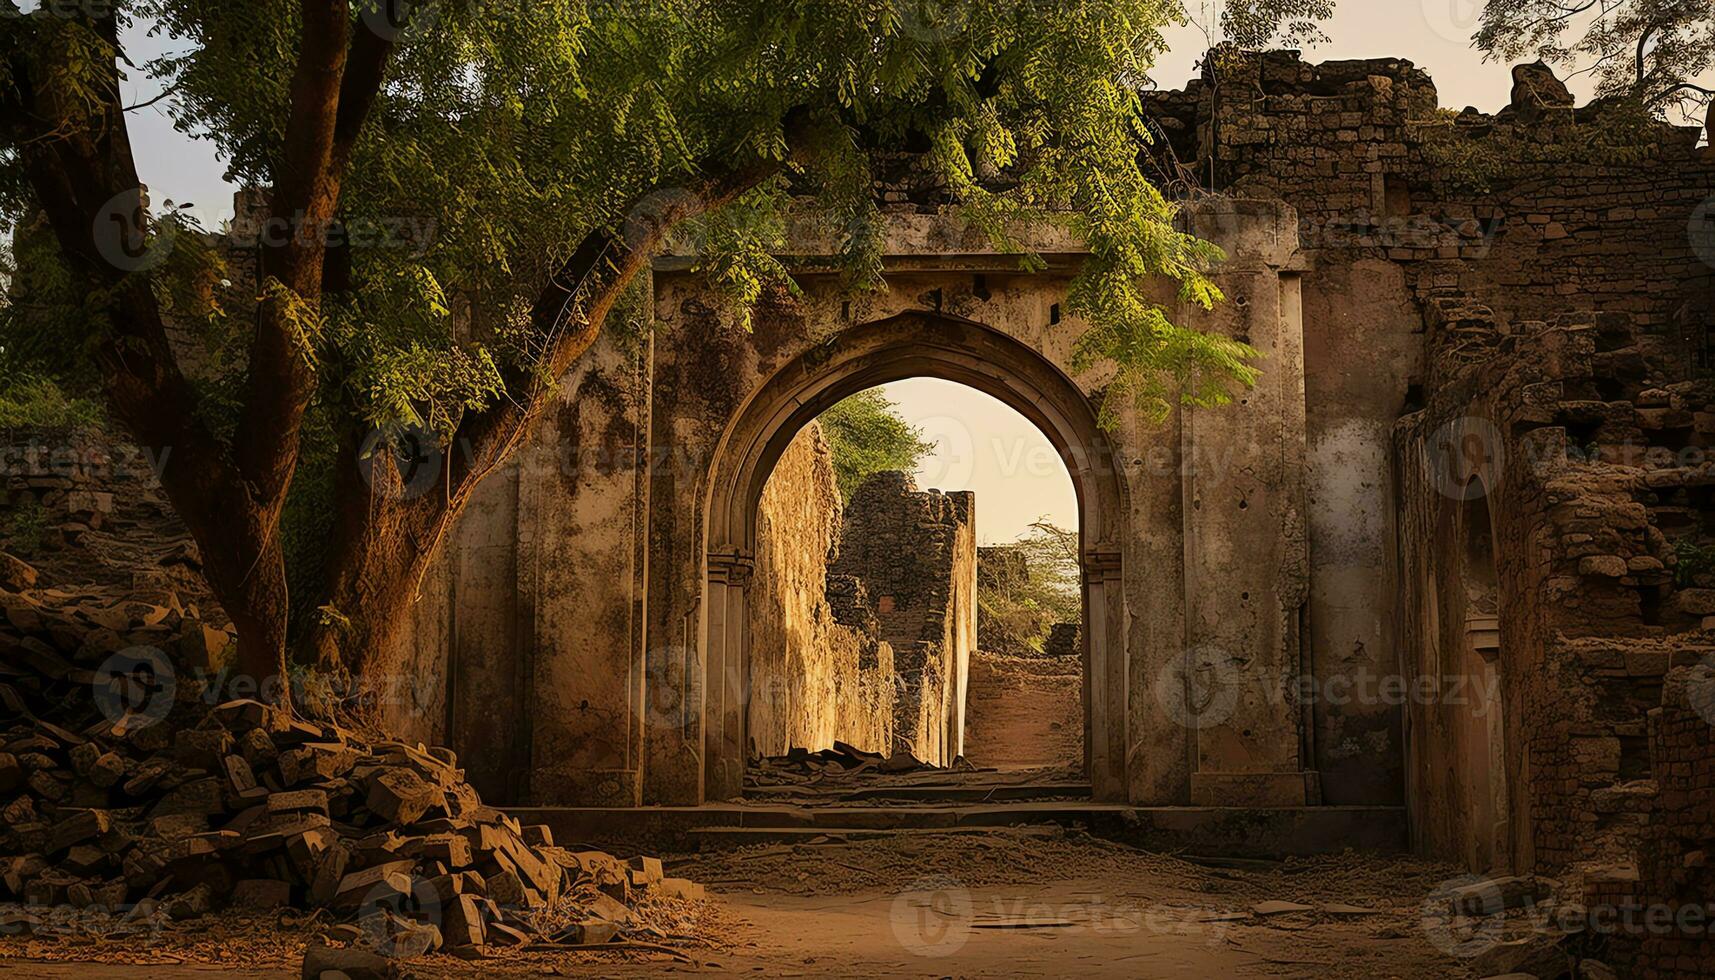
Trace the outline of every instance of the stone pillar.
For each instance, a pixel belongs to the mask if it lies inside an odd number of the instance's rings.
[[[1187,682],[1189,686],[1188,723],[1196,733],[1190,801],[1195,805],[1246,806],[1299,806],[1319,803],[1317,779],[1305,766],[1304,721],[1296,694],[1304,669],[1301,631],[1308,586],[1305,465],[1306,449],[1302,318],[1298,277],[1285,269],[1295,248],[1290,210],[1252,202],[1221,202],[1195,218],[1198,233],[1216,240],[1234,258],[1218,277],[1227,298],[1201,326],[1250,343],[1262,353],[1260,382],[1228,407],[1186,410],[1183,425]]]
[[[1114,661],[1126,659],[1124,616],[1112,615],[1114,606],[1123,606],[1124,600],[1121,554],[1116,551],[1089,551],[1083,557],[1086,605],[1082,635],[1084,639],[1086,766],[1095,800],[1105,802],[1126,802],[1130,793],[1126,782],[1126,691],[1116,685],[1103,683],[1107,678],[1128,676],[1127,667]]]
[[[742,796],[747,754],[745,733],[749,691],[748,622],[744,598],[755,569],[755,555],[734,547],[709,553],[708,587],[706,597],[706,654],[710,680],[705,688],[704,771],[706,801],[714,803]]]

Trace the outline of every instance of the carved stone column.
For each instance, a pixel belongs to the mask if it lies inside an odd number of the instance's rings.
[[[755,570],[755,554],[735,547],[709,552],[706,601],[706,652],[707,682],[705,686],[704,771],[705,801],[727,800],[741,796],[747,755],[746,728],[749,688],[748,631],[746,593]]]
[[[1116,550],[1097,550],[1086,552],[1083,558],[1086,604],[1083,632],[1085,647],[1085,693],[1086,765],[1096,801],[1125,802],[1129,796],[1126,774],[1127,667],[1123,607],[1124,601],[1121,554]]]

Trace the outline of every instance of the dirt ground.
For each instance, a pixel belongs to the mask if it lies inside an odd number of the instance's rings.
[[[1007,770],[1083,764],[1083,721],[1081,665],[1073,658],[1017,657],[983,651],[972,651],[969,671],[964,756],[974,765]]]
[[[672,869],[709,885],[711,901],[687,907],[662,944],[673,952],[506,952],[476,963],[438,956],[401,964],[409,976],[454,980],[490,976],[634,976],[671,972],[732,976],[1033,976],[1413,978],[1468,976],[1460,961],[1437,948],[1436,933],[1423,925],[1423,899],[1456,873],[1444,866],[1350,856],[1223,867],[1152,854],[1075,834],[1040,829],[965,836],[937,835],[772,846],[675,860]],[[142,976],[181,980],[219,976],[295,977],[305,944],[319,941],[319,922],[222,918],[194,926],[187,924],[144,947],[134,940],[39,941],[20,937],[0,938],[0,974],[25,980],[82,980]]]

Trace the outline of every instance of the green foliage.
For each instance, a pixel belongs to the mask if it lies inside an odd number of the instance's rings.
[[[1017,251],[1025,225],[1059,221],[1085,238],[1092,256],[1071,286],[1069,310],[1093,326],[1078,348],[1077,368],[1107,374],[1103,420],[1114,424],[1125,401],[1158,418],[1178,404],[1218,404],[1257,378],[1250,347],[1176,324],[1178,310],[1210,307],[1222,298],[1209,277],[1221,252],[1176,228],[1177,209],[1140,170],[1140,92],[1169,25],[1184,17],[1178,0],[776,0],[555,0],[495,4],[451,1],[414,5],[342,182],[336,259],[351,287],[312,298],[229,271],[207,233],[179,211],[156,210],[146,240],[164,259],[142,270],[193,358],[200,415],[217,436],[230,436],[249,381],[245,353],[259,303],[283,311],[318,386],[284,523],[295,594],[307,600],[330,532],[332,447],[354,431],[422,426],[449,438],[472,411],[530,400],[552,383],[544,358],[554,342],[530,312],[578,245],[599,231],[626,242],[718,172],[778,167],[778,175],[675,229],[732,305],[740,328],[764,289],[793,286],[778,260],[789,208],[834,230],[845,285],[859,291],[881,283],[882,229],[875,162],[911,150],[993,242]],[[240,185],[278,186],[302,24],[295,0],[116,0],[118,16],[174,38],[173,53],[142,65],[113,50],[83,19],[38,11],[0,21],[0,86],[21,66],[54,64],[53,92],[73,108],[70,137],[102,106],[109,66],[173,93],[159,105],[182,131],[209,142]],[[0,323],[0,368],[27,364],[75,397],[94,390],[94,353],[113,350],[100,330],[106,298],[64,275],[49,256]],[[928,446],[872,403],[854,420],[830,412],[830,438],[846,440],[842,490],[878,467],[911,469]],[[35,221],[16,145],[0,141],[0,223]],[[1231,4],[1230,30],[1247,37],[1323,3],[1258,0]],[[394,33],[378,15],[382,0],[356,0],[352,31]]]
[[[1012,547],[1023,557],[1027,574],[1019,580],[980,578],[977,595],[980,637],[986,650],[1008,654],[1043,653],[1046,640],[1054,624],[1082,621],[1082,596],[1079,579],[1079,533],[1040,520]]]
[[[1514,62],[1536,56],[1563,72],[1591,73],[1598,79],[1600,94],[1629,96],[1659,112],[1678,107],[1687,117],[1701,122],[1694,112],[1710,103],[1711,70],[1715,70],[1715,7],[1705,0],[1486,0],[1475,42],[1489,57]]]
[[[923,441],[922,433],[897,414],[894,405],[879,387],[854,394],[825,411],[818,419],[830,445],[842,499],[847,500],[866,479],[875,473],[893,470],[915,472],[921,459],[935,450],[934,444]]]
[[[289,602],[288,622],[294,641],[318,621],[317,608],[324,598],[328,558],[334,539],[335,522],[339,512],[336,475],[337,441],[332,425],[335,415],[322,405],[313,406],[305,422],[299,470],[283,507],[279,531],[284,552]]]
[[[845,4],[668,0],[643,4],[562,1],[525,4],[433,4],[406,28],[344,186],[340,219],[350,234],[353,288],[301,317],[305,355],[321,367],[341,401],[372,424],[454,426],[463,413],[523,393],[501,387],[500,376],[530,377],[542,338],[517,337],[518,318],[571,249],[589,230],[648,219],[649,202],[693,184],[709,161],[783,160],[788,114],[808,115],[812,146],[789,167],[795,201],[777,179],[685,228],[703,255],[699,265],[732,299],[739,323],[766,284],[786,278],[775,258],[787,204],[821,214],[838,231],[849,286],[867,288],[879,282],[880,232],[871,159],[927,136],[926,162],[998,241],[1021,221],[1059,213],[1086,236],[1094,256],[1074,288],[1071,309],[1097,326],[1084,360],[1113,363],[1115,386],[1157,417],[1174,403],[1211,404],[1255,378],[1246,348],[1179,328],[1148,282],[1162,277],[1181,283],[1179,302],[1207,306],[1220,298],[1206,278],[1219,252],[1173,229],[1174,210],[1138,169],[1138,84],[1163,45],[1161,28],[1183,16],[1174,0],[1085,0],[1051,5],[1000,0],[856,0]],[[298,37],[298,4],[281,0],[219,5],[189,0],[135,0],[121,8],[187,43],[141,70],[176,93],[165,104],[182,129],[213,142],[239,182],[268,186],[276,180]],[[1319,11],[1322,3],[1229,3],[1227,25],[1244,37]],[[16,39],[85,47],[88,65],[112,54],[73,21],[30,17]],[[356,3],[357,30],[377,22],[376,1]],[[83,71],[65,79],[72,97],[90,97]],[[978,177],[1004,168],[1011,179],[992,187]],[[189,273],[164,267],[149,274],[176,279]]]
[[[61,430],[88,429],[99,428],[105,416],[99,406],[90,400],[70,397],[53,381],[40,378],[24,377],[0,382],[0,431],[23,428]]]
[[[41,552],[49,526],[49,516],[47,511],[32,494],[24,493],[18,503],[0,514],[0,542],[4,542],[6,550],[27,557]]]
[[[1319,23],[1333,17],[1335,4],[1332,0],[1202,0],[1189,4],[1192,22],[1201,29],[1212,54],[1229,47],[1241,51],[1258,51],[1273,48],[1310,46],[1328,40]]]
[[[1680,539],[1675,542],[1674,548],[1677,561],[1675,567],[1676,584],[1682,587],[1698,586],[1708,579],[1715,578],[1715,546],[1706,546],[1689,539]]]
[[[1422,151],[1446,194],[1486,195],[1518,181],[1540,178],[1539,168],[1550,167],[1557,174],[1568,165],[1635,166],[1647,163],[1659,138],[1658,123],[1639,101],[1621,100],[1605,104],[1570,130],[1498,126],[1482,135],[1468,132],[1451,122],[1457,114],[1443,109],[1435,119],[1414,122]]]

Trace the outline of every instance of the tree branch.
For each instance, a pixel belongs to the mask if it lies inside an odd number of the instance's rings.
[[[393,42],[359,26],[354,40],[348,0],[301,0],[303,27],[299,56],[291,86],[291,102],[271,204],[272,228],[289,230],[282,240],[272,238],[263,243],[260,267],[263,280],[279,282],[291,295],[265,298],[259,307],[256,332],[249,347],[247,392],[233,449],[243,476],[276,515],[283,504],[296,466],[303,418],[316,387],[315,350],[309,349],[302,317],[319,312],[330,229],[334,223],[350,154],[381,89]]]
[[[703,178],[681,188],[658,189],[633,201],[632,215],[648,208],[648,220],[632,222],[629,236],[604,229],[589,233],[540,291],[532,310],[532,322],[543,347],[533,369],[510,371],[507,385],[517,396],[465,417],[444,462],[441,484],[435,490],[381,507],[370,506],[370,495],[385,495],[386,487],[365,482],[353,460],[340,467],[341,526],[331,539],[337,546],[328,558],[330,602],[343,613],[352,616],[360,605],[397,611],[375,591],[386,587],[415,589],[449,528],[485,477],[502,465],[530,433],[545,406],[551,381],[558,381],[596,340],[610,312],[627,287],[654,257],[673,228],[689,218],[726,205],[782,171],[789,161],[757,159],[736,168],[722,160],[707,163]],[[362,671],[365,659],[386,648],[388,632],[397,626],[390,617],[386,622],[359,622],[343,654],[340,640],[325,628],[310,642],[325,665],[342,661],[352,670]],[[810,115],[796,109],[786,115],[783,125],[791,159],[802,159],[808,151]],[[363,434],[352,432],[345,438],[348,450],[360,443]],[[402,585],[377,585],[400,581],[400,567],[409,568]]]

